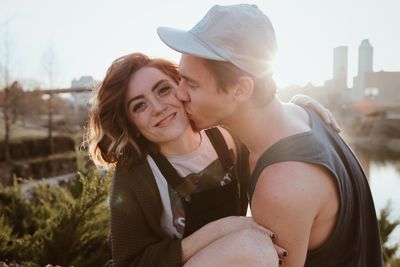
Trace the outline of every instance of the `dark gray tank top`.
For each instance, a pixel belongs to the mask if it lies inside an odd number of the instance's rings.
[[[287,161],[298,161],[320,165],[327,169],[335,180],[339,194],[340,204],[336,225],[330,237],[321,247],[307,252],[305,267],[337,267],[379,267],[383,266],[378,225],[373,200],[367,179],[359,163],[349,147],[337,133],[330,127],[326,126],[317,114],[310,110],[306,109],[311,121],[311,130],[282,139],[267,149],[258,160],[251,178],[249,190],[249,196],[251,201],[259,175],[263,169],[272,164]]]

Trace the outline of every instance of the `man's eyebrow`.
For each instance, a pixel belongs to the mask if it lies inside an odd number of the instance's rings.
[[[131,103],[131,102],[141,98],[144,98],[143,94],[136,96],[128,100],[126,108],[127,107],[128,109],[130,105]],[[168,80],[162,79],[160,80],[152,86],[151,91],[157,90],[155,89],[163,82]]]
[[[189,81],[187,82],[198,83],[196,81],[184,75],[181,75],[181,79],[182,77],[183,79]]]

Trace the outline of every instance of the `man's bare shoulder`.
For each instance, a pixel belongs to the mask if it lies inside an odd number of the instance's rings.
[[[278,237],[278,244],[288,249],[290,257],[285,262],[285,266],[303,266],[310,243],[310,238],[312,242],[312,230],[314,223],[320,212],[329,201],[335,193],[335,186],[331,175],[323,168],[319,166],[311,164],[299,162],[283,162],[271,165],[264,169],[259,178],[256,186],[252,201],[252,214],[256,222],[277,233]]]
[[[287,161],[273,164],[265,168],[260,175],[256,187],[254,196],[260,198],[266,198],[270,200],[277,199],[279,195],[279,201],[288,202],[301,200],[303,202],[311,201],[315,204],[324,200],[325,193],[335,188],[335,183],[331,174],[324,168],[318,165],[295,161]]]

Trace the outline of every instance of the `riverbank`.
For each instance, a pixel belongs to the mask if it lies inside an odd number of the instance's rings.
[[[377,115],[373,115],[354,118],[346,122],[344,126],[345,138],[356,152],[361,152],[371,160],[378,162],[393,161],[400,161],[400,119],[396,119],[388,118],[381,114]]]

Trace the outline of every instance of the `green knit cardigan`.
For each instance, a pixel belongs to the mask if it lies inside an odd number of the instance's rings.
[[[137,266],[156,267],[169,267],[182,266],[181,244],[181,240],[172,238],[164,232],[160,224],[160,219],[162,211],[162,204],[160,194],[153,174],[147,161],[147,160],[128,168],[122,168],[117,165],[113,179],[110,200],[110,240],[112,252],[113,264],[117,267]],[[248,159],[248,151],[241,143],[236,140],[238,151],[236,170],[239,180],[241,207],[240,215],[245,216],[248,204],[247,189],[247,183],[249,178]]]

